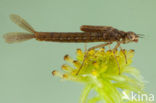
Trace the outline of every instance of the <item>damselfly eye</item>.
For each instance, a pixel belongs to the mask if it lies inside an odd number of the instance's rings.
[[[130,37],[131,40],[134,40],[135,39],[135,35],[133,34],[131,34]]]
[[[138,42],[138,36],[133,32],[127,32],[127,40],[130,42]]]

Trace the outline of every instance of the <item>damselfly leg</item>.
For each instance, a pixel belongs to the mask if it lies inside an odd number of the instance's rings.
[[[127,57],[125,53],[125,50],[121,48],[123,47],[119,46],[121,51],[122,51],[123,55],[124,55],[126,64],[127,64]]]
[[[121,43],[119,42],[118,41],[116,45],[113,49],[113,51],[114,57],[118,66],[119,70],[119,76],[120,74],[120,66],[115,53],[116,52],[118,47],[119,47]]]

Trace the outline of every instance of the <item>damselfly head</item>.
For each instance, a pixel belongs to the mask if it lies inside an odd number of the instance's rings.
[[[138,42],[139,36],[139,35],[133,32],[127,32],[126,39],[128,42]]]

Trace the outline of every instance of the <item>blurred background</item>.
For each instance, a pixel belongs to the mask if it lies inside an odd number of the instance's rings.
[[[79,27],[84,24],[89,25],[105,25],[112,26],[119,29],[127,31],[133,31],[141,34],[145,34],[143,39],[140,39],[138,43],[133,43],[122,45],[123,48],[128,49],[135,49],[135,55],[132,66],[138,68],[146,81],[146,91],[152,94],[156,94],[156,80],[155,82],[156,74],[156,33],[156,1],[154,0],[0,0],[0,103],[68,103],[78,103],[82,89],[83,89],[83,84],[76,83],[68,81],[64,81],[59,78],[51,76],[51,71],[56,70],[54,69],[61,70],[61,65],[65,63],[63,59],[64,55],[68,54],[74,58],[75,58],[75,53],[77,48],[82,48],[84,51],[84,44],[82,43],[78,44],[74,43],[63,43],[43,42],[39,42],[35,40],[30,40],[25,42],[13,44],[8,44],[4,42],[3,38],[3,34],[10,32],[23,32],[25,31],[18,27],[9,20],[9,15],[13,13],[19,15],[25,19],[33,26],[35,30],[40,31],[76,32],[80,31]],[[91,43],[87,46],[89,47],[96,45],[101,43]]]

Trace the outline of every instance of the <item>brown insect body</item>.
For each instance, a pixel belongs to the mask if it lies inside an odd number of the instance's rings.
[[[36,32],[24,19],[17,15],[11,15],[10,17],[12,21],[22,28],[29,32],[29,36],[25,35],[26,33],[17,32],[9,33],[6,35],[4,35],[6,42],[11,43],[23,41],[28,40],[32,38],[35,38],[40,41],[44,41],[59,42],[66,42],[70,43],[73,42],[77,43],[84,42],[109,42],[111,43],[115,41],[118,42],[126,43],[134,41],[136,42],[138,40],[138,36],[133,32],[127,32],[121,31],[112,27],[108,26],[98,26],[84,25],[80,27],[80,30],[83,32]]]
[[[88,30],[84,32],[37,32],[35,33],[35,37],[37,40],[44,41],[60,42],[73,42],[77,43],[80,42],[109,42],[120,41],[123,37],[124,39],[124,36],[125,32],[122,32],[116,29],[112,28],[111,29],[100,31],[96,31]],[[104,25],[103,27],[105,27]],[[106,27],[107,29],[107,26]]]

